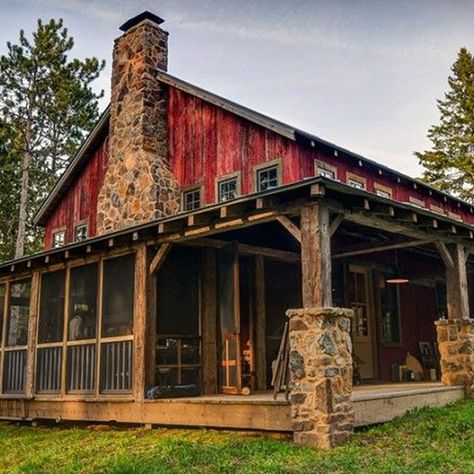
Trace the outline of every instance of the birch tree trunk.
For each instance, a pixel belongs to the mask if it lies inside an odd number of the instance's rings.
[[[24,153],[22,160],[22,168],[21,183],[20,200],[19,213],[18,228],[15,252],[15,258],[19,258],[24,255],[26,231],[27,212],[29,179],[30,157],[29,147],[27,145],[27,149]]]

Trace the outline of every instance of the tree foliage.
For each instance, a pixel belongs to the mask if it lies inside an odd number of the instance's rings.
[[[11,257],[14,246],[16,257],[22,256],[25,250],[31,252],[39,249],[41,236],[39,230],[32,227],[32,219],[40,204],[83,140],[86,133],[91,130],[98,117],[98,100],[103,93],[96,94],[92,88],[92,82],[98,77],[105,64],[94,57],[81,60],[68,58],[75,42],[61,20],[52,19],[44,24],[40,19],[30,40],[21,29],[18,44],[7,42],[7,54],[0,58],[0,131],[0,151],[2,186],[0,190],[0,260]],[[3,186],[4,182],[11,183],[11,187]]]
[[[465,48],[461,48],[451,70],[451,74],[448,79],[449,88],[442,99],[437,101],[440,117],[439,123],[431,127],[428,132],[428,137],[432,144],[432,149],[414,154],[425,169],[422,179],[440,189],[452,193],[469,202],[474,202],[474,56]]]

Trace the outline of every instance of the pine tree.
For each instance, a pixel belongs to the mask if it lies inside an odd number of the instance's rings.
[[[17,226],[15,232],[15,257],[23,256],[25,249],[30,252],[38,249],[39,242],[38,231],[31,226],[31,221],[40,204],[65,166],[97,119],[98,113],[98,99],[103,95],[92,92],[91,84],[103,69],[104,63],[93,57],[83,60],[69,59],[68,55],[73,48],[74,41],[61,21],[52,19],[46,24],[39,20],[31,41],[21,29],[18,44],[7,43],[8,53],[0,58],[0,120],[8,130],[10,139],[5,142],[8,149],[3,158],[16,165],[11,175],[16,181],[18,192]]]
[[[469,202],[474,202],[474,56],[465,48],[461,48],[451,69],[452,73],[448,79],[449,90],[445,94],[443,99],[437,101],[440,117],[439,124],[431,127],[428,132],[428,137],[433,145],[431,150],[414,153],[425,170],[422,179],[440,189],[451,193]]]

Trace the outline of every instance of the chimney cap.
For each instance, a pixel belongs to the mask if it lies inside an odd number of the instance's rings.
[[[148,11],[145,11],[131,18],[121,25],[119,29],[124,32],[128,31],[133,27],[137,25],[145,20],[150,20],[150,21],[159,25],[165,21],[158,16]]]

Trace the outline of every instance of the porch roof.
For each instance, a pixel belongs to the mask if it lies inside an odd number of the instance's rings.
[[[323,177],[316,177],[303,181],[240,197],[231,201],[217,203],[203,207],[197,210],[185,212],[82,241],[9,261],[0,264],[0,276],[15,274],[52,263],[60,263],[76,257],[102,252],[111,247],[124,247],[140,241],[146,241],[153,244],[191,240],[274,220],[281,215],[293,216],[298,214],[299,206],[313,199],[325,199],[332,211],[348,221],[397,233],[420,240],[420,246],[427,241],[460,242],[468,248],[474,249],[474,226],[408,203],[403,203]]]

